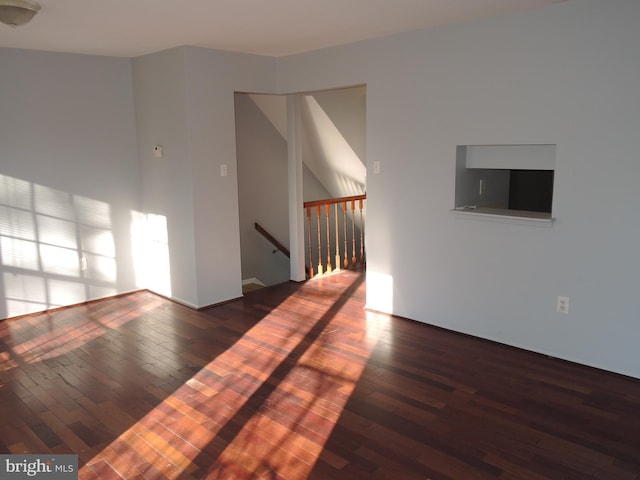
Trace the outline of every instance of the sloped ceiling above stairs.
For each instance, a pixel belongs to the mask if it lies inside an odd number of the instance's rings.
[[[331,91],[322,92],[315,95],[301,95],[301,102],[303,129],[303,162],[316,178],[333,197],[343,197],[365,193],[366,169],[365,165],[366,145],[365,129],[366,107],[366,87],[355,87]],[[286,95],[258,95],[250,94],[252,99],[286,141],[287,135]]]

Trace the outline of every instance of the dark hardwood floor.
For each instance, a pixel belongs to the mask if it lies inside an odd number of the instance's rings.
[[[328,479],[567,479],[640,480],[640,381],[553,359],[409,321],[364,310],[364,273],[345,272],[300,284],[289,283],[252,292],[239,301],[198,312],[145,292],[0,322],[0,453],[78,453],[81,478]]]

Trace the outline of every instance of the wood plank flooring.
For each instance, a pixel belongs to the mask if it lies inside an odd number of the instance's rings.
[[[529,479],[640,480],[640,381],[580,366],[363,309],[365,288],[363,272],[348,271],[300,284],[289,283],[252,292],[239,301],[198,312],[145,292],[0,322],[0,453],[78,453],[82,479],[350,479]]]

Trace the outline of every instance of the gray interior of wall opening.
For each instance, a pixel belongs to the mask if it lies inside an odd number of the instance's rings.
[[[453,211],[478,214],[528,218],[538,220],[552,220],[552,213],[556,149],[556,145],[548,144],[530,144],[528,145],[457,145],[456,153],[455,207]]]

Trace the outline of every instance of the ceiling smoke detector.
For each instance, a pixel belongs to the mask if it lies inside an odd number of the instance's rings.
[[[0,22],[4,23],[11,26],[18,26],[23,25],[29,22],[41,8],[39,4],[35,2],[27,0],[0,0]]]

